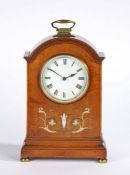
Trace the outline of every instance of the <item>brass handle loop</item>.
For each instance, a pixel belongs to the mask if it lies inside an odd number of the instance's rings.
[[[65,24],[70,23],[74,24],[69,28],[72,29],[75,25],[76,23],[74,21],[65,19],[59,19],[61,20],[57,20],[51,23],[52,27],[58,30],[59,28],[55,26],[56,23],[61,24]]]
[[[56,36],[60,37],[71,36],[72,36],[70,32],[71,32],[71,30],[75,25],[77,23],[71,20],[64,19],[60,19],[60,20],[53,21],[51,24],[53,28],[55,28],[57,32],[58,32]],[[54,25],[57,24],[71,24],[73,25],[68,28],[64,28],[64,27],[59,28],[56,26]]]

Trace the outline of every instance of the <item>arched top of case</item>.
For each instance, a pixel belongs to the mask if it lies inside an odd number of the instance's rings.
[[[102,63],[102,62],[105,57],[104,53],[102,52],[98,52],[96,48],[88,41],[82,37],[81,37],[77,35],[74,35],[70,37],[62,37],[50,36],[42,40],[30,51],[26,51],[24,55],[24,57],[28,63],[32,62],[35,59],[39,52],[43,51],[46,48],[51,46],[55,44],[70,43],[75,44],[73,45],[78,45],[78,46],[83,48],[85,49],[93,55],[93,61],[97,63],[98,64]]]

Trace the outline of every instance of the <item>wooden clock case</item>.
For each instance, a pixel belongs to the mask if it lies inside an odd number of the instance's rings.
[[[106,149],[102,137],[102,129],[101,125],[102,111],[102,62],[105,57],[102,52],[97,52],[93,46],[89,42],[78,36],[74,35],[75,36],[66,36],[62,37],[56,36],[52,36],[46,39],[41,42],[30,52],[25,52],[24,58],[26,59],[27,63],[27,126],[26,137],[23,146],[21,150],[21,161],[27,161],[32,158],[92,158],[97,159],[101,162],[106,162]],[[88,66],[90,79],[89,86],[87,91],[82,98],[75,102],[67,104],[62,104],[55,102],[51,100],[45,95],[41,89],[40,84],[40,75],[43,64],[49,59],[54,56],[62,54],[68,54],[76,57],[82,60]],[[63,125],[63,120],[66,119],[64,127]]]

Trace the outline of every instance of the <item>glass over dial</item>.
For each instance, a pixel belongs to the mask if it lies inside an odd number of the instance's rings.
[[[81,61],[77,58],[73,56],[69,55],[59,55],[50,59],[44,64],[42,68],[41,73],[40,81],[41,87],[46,96],[50,98],[52,100],[61,103],[70,103],[79,99],[84,95],[87,90],[89,83],[89,76],[88,69],[85,63]]]

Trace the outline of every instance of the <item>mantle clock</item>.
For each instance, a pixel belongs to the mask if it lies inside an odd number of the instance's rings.
[[[57,34],[54,35],[47,38],[41,42],[30,52],[25,52],[24,58],[27,62],[27,128],[25,140],[21,150],[21,161],[28,161],[34,158],[89,158],[96,159],[100,162],[105,162],[107,161],[105,145],[102,138],[101,124],[102,112],[102,62],[105,57],[103,53],[98,51],[86,40],[76,35],[71,34],[71,31],[75,24],[75,22],[70,20],[59,20],[52,22],[52,27],[57,30]],[[71,27],[62,27],[68,25]]]

